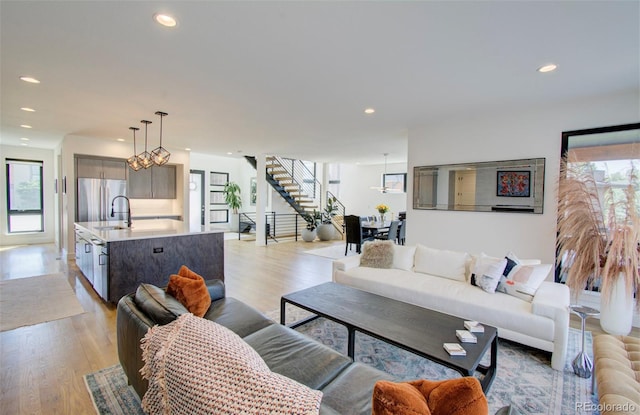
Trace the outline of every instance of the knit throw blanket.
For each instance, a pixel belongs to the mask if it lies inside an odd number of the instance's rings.
[[[165,326],[155,326],[148,331],[142,341],[144,366],[141,370],[143,377],[149,381],[149,387],[142,401],[143,410],[149,414],[195,415],[200,414],[252,414],[297,415],[318,414],[322,393],[281,375],[271,372],[259,354],[232,331],[211,321],[189,314],[185,314]]]

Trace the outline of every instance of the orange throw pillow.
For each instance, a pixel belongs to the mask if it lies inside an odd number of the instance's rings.
[[[420,391],[409,383],[397,383],[381,380],[376,383],[373,390],[372,409],[372,415],[431,415],[426,399],[420,392]]]
[[[204,317],[211,304],[211,298],[206,285],[204,278],[183,265],[180,269],[177,275],[171,275],[169,281],[166,291],[184,305],[187,310],[198,317]]]
[[[378,381],[374,386],[372,406],[372,415],[488,415],[488,403],[478,380],[472,376],[439,381],[419,380],[410,382],[397,383],[386,381]]]

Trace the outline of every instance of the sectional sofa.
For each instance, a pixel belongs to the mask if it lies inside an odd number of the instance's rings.
[[[278,373],[309,387],[323,392],[320,410],[320,415],[370,415],[373,387],[377,380],[393,380],[392,376],[369,366],[358,363],[326,346],[319,343],[294,330],[276,323],[253,308],[235,299],[226,297],[224,285],[220,280],[206,282],[213,302],[204,317],[233,331],[258,353],[273,372]],[[136,292],[122,298],[117,305],[117,338],[119,359],[130,384],[142,399],[148,388],[148,383],[140,373],[143,363],[140,341],[151,327],[170,323],[188,311],[181,303],[160,288],[143,283]]]
[[[215,322],[236,334],[262,358],[272,372],[284,376],[312,389],[322,391],[319,415],[371,415],[374,386],[378,380],[395,381],[392,376],[367,365],[356,362],[326,346],[294,330],[275,322],[251,307],[235,299],[226,297],[224,283],[219,280],[211,280],[206,283],[212,302],[203,319]],[[150,385],[140,372],[144,365],[141,341],[152,328],[157,331],[161,327],[167,327],[183,317],[190,312],[182,304],[163,289],[149,284],[141,284],[137,291],[122,298],[117,305],[117,342],[119,359],[128,381],[142,399]],[[508,406],[498,410],[494,415],[512,415],[516,413]],[[202,365],[210,365],[207,361],[207,356],[202,355]],[[466,413],[463,407],[453,412],[457,414]],[[187,384],[184,389],[189,393],[191,385]],[[184,397],[188,405],[190,397]]]
[[[420,246],[407,246],[393,245],[393,258],[380,268],[378,263],[366,267],[360,264],[366,249],[359,255],[333,261],[333,281],[339,283],[462,318],[479,321],[498,328],[499,337],[553,353],[550,365],[556,370],[562,370],[565,363],[568,336],[570,291],[565,285],[544,280],[535,291],[523,294],[519,291],[508,294],[501,292],[490,293],[471,283],[474,266],[480,256],[474,256],[463,253],[429,248]],[[550,264],[545,268],[536,260],[516,260],[519,267],[538,266],[550,272]]]

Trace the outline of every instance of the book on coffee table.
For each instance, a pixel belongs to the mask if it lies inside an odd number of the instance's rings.
[[[466,356],[466,351],[460,344],[456,343],[444,343],[443,345],[445,350],[452,356]]]
[[[484,333],[484,326],[478,322],[476,321],[464,321],[464,326],[469,332],[474,333]]]
[[[456,330],[456,335],[461,342],[466,343],[477,343],[477,337],[469,331],[467,330]]]

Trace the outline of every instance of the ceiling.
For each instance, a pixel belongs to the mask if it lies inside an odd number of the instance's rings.
[[[149,148],[158,146],[159,109],[169,114],[163,121],[163,145],[171,150],[189,148],[196,152],[220,155],[273,154],[319,161],[382,162],[382,153],[389,153],[389,163],[406,161],[408,130],[440,120],[515,108],[526,108],[640,89],[640,3],[636,1],[530,1],[410,1],[318,1],[260,2],[168,1],[4,1],[0,1],[1,69],[1,144],[53,148],[68,134],[106,140],[121,138],[132,144],[130,126],[142,127],[140,120],[149,118]],[[170,13],[179,21],[172,30],[158,25],[151,17],[158,12]],[[559,65],[556,71],[542,75],[535,70],[550,61]],[[39,78],[41,84],[28,84],[19,79],[23,74]],[[144,128],[138,134],[138,153],[144,145]],[[366,107],[376,108],[373,115],[364,114]],[[22,112],[21,107],[33,107],[37,112]]]

